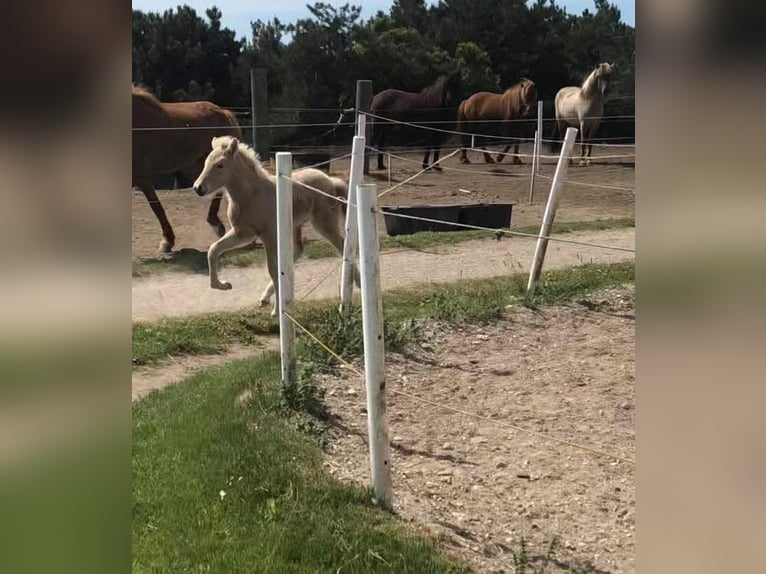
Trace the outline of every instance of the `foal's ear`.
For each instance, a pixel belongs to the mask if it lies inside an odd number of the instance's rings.
[[[232,154],[237,151],[239,144],[239,140],[235,137],[233,137],[230,141],[226,149],[226,152],[231,155]]]

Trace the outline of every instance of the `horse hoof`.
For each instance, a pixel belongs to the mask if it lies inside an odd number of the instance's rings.
[[[591,160],[589,159],[587,160],[586,161],[586,166],[591,166],[592,164]]]
[[[161,242],[158,250],[160,254],[168,254],[172,252],[173,245],[174,244],[166,240],[162,240]]]
[[[443,172],[443,168],[437,164],[433,165],[432,164],[432,169],[438,172]]]
[[[270,302],[270,299],[260,299],[259,302],[259,307],[262,308],[268,306]]]
[[[579,166],[582,167],[586,166],[587,164],[585,160],[581,160],[579,163]]]
[[[490,164],[494,164],[495,162],[491,157],[487,157],[486,159],[485,157],[485,163]]]
[[[461,158],[460,161],[463,164],[468,164],[472,163],[467,159],[469,158]]]
[[[216,283],[211,283],[211,288],[220,290],[224,290],[224,291],[232,289],[232,287],[231,283],[227,282],[220,282]]]

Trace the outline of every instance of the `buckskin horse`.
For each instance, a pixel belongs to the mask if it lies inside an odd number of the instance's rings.
[[[458,109],[458,131],[463,133],[462,137],[463,145],[460,156],[461,163],[470,163],[467,156],[467,149],[470,145],[471,134],[499,135],[505,138],[520,132],[524,128],[522,120],[528,116],[537,97],[536,83],[527,78],[522,78],[519,82],[505,90],[502,94],[489,92],[479,92],[472,95],[461,103]],[[515,143],[513,163],[518,164],[522,163],[518,155],[518,140]],[[508,143],[504,150],[497,157],[497,163],[501,162],[513,143]],[[483,146],[485,163],[495,163]]]
[[[605,63],[600,63],[590,72],[580,87],[574,86],[563,87],[557,93],[555,99],[555,115],[559,138],[563,138],[568,126],[579,128],[581,148],[581,155],[580,166],[591,165],[592,140],[595,136],[604,112],[605,93],[611,76],[615,69],[615,64]],[[586,157],[586,144],[587,146],[587,160]]]
[[[152,177],[158,174],[179,174],[189,182],[193,182],[201,171],[210,149],[211,137],[227,135],[241,138],[241,130],[233,114],[208,101],[165,103],[156,98],[146,87],[132,84],[132,186],[142,191],[161,226],[162,234],[159,251],[165,253],[171,252],[175,242],[175,235],[154,187]],[[211,201],[206,219],[219,237],[224,236],[225,228],[218,215],[222,194],[219,190]]]
[[[448,74],[441,75],[434,83],[416,93],[393,89],[383,90],[374,96],[371,107],[373,129],[372,146],[379,150],[377,165],[377,169],[385,169],[383,149],[384,150],[393,130],[411,132],[413,130],[400,130],[401,126],[395,122],[415,123],[422,126],[422,135],[426,142],[426,149],[422,164],[423,170],[429,166],[429,155],[433,153],[433,169],[441,171],[441,167],[437,164],[440,152],[441,145],[448,133],[431,129],[448,130],[450,121],[454,119],[454,111],[451,107],[453,94],[459,81],[459,71],[454,71]],[[386,119],[393,120],[387,123]],[[431,126],[428,122],[434,122]]]

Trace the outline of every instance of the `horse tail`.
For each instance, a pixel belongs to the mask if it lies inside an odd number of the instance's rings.
[[[229,110],[221,108],[222,113],[228,124],[232,128],[229,135],[231,135],[241,140],[242,136],[242,131],[234,113]]]
[[[460,104],[458,108],[457,117],[457,121],[456,132],[464,132],[458,134],[458,138],[462,143],[463,147],[467,147],[470,143],[469,136],[467,135],[466,124],[465,103],[466,105],[467,100],[463,100]]]

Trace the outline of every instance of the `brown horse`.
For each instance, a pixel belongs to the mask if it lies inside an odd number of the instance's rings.
[[[499,135],[506,137],[521,130],[523,122],[518,121],[528,116],[537,97],[535,82],[527,78],[522,78],[519,82],[506,90],[502,94],[487,92],[479,92],[472,95],[461,103],[458,110],[458,131],[474,134]],[[462,135],[463,145],[460,158],[462,163],[470,163],[467,156],[467,149],[470,145],[471,135]],[[513,163],[518,164],[522,163],[518,155],[518,140],[515,143]],[[508,152],[512,144],[508,143],[503,152],[497,155],[497,163],[501,162],[504,154]],[[486,163],[495,163],[488,152],[484,150],[484,158]]]
[[[383,152],[393,133],[397,133],[425,139],[425,152],[422,164],[423,170],[429,166],[429,154],[433,154],[433,168],[438,171],[443,170],[438,164],[441,146],[446,134],[443,130],[449,129],[449,123],[454,120],[454,107],[452,107],[452,98],[460,79],[458,70],[440,76],[435,82],[416,93],[391,88],[382,91],[375,95],[371,104],[371,113],[378,117],[372,117],[372,146],[382,151],[378,154],[377,169],[385,169]],[[384,118],[401,122],[414,123],[422,127],[413,128],[394,123],[388,123]],[[428,127],[435,127],[437,130],[429,130]]]
[[[171,103],[162,103],[144,87],[133,84],[132,89],[132,186],[143,191],[162,228],[161,252],[171,252],[175,242],[175,235],[154,188],[152,177],[158,174],[178,174],[192,183],[201,171],[210,149],[211,137],[225,135],[241,137],[241,130],[233,114],[210,102],[202,101]],[[225,228],[218,215],[223,192],[218,192],[211,201],[206,221],[212,226],[219,237],[224,236]]]

